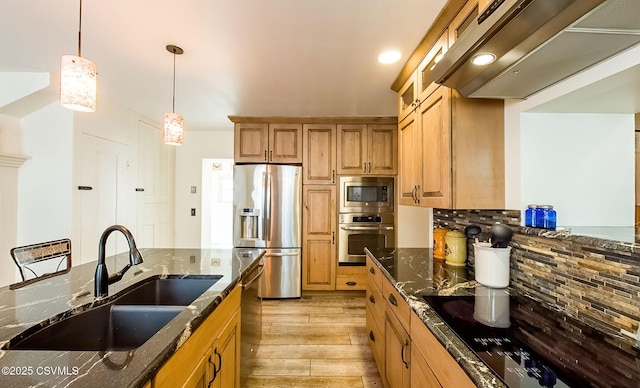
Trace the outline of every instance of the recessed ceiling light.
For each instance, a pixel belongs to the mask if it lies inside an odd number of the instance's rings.
[[[471,62],[475,65],[481,66],[486,65],[493,63],[496,59],[495,55],[491,53],[480,53],[482,54],[477,54],[472,58]]]
[[[378,57],[378,61],[383,64],[391,64],[397,62],[401,57],[401,53],[397,51],[388,51],[381,53]]]

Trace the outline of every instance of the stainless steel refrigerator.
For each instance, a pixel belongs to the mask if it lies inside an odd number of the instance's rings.
[[[297,298],[301,296],[301,264],[302,226],[301,222],[302,188],[302,170],[300,166],[262,164],[234,165],[234,247],[257,247],[266,248],[264,270],[259,290],[259,296],[263,298]]]

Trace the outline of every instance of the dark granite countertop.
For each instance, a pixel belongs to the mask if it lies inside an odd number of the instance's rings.
[[[14,290],[7,287],[0,288],[0,349],[5,349],[7,344],[13,337],[32,326],[48,321],[67,311],[81,312],[94,305],[110,300],[117,293],[144,279],[155,276],[178,275],[222,275],[221,279],[144,344],[132,351],[60,351],[0,350],[0,386],[6,387],[45,386],[75,387],[104,386],[106,382],[115,387],[140,387],[150,380],[167,359],[188,339],[191,334],[234,288],[246,273],[257,265],[265,251],[258,249],[140,249],[144,259],[142,264],[131,268],[120,281],[109,286],[109,298],[94,302],[93,287],[96,262],[75,266],[66,274],[51,278]],[[126,253],[106,258],[110,271],[120,270],[128,261]]]
[[[485,288],[475,282],[472,268],[447,266],[443,260],[433,259],[432,250],[424,248],[387,249],[366,250],[367,255],[378,262],[382,272],[404,298],[438,340],[448,351],[478,387],[503,387],[507,386],[441,319],[422,297],[423,295],[440,296],[475,296],[477,287]],[[558,331],[552,328],[558,323],[546,316],[535,316],[537,310],[533,308],[527,311],[529,320],[541,322],[545,325],[543,343],[556,343],[551,351],[566,361],[576,352],[582,354],[576,358],[574,368],[579,364],[584,371],[582,378],[591,382],[586,385],[605,386],[628,386],[622,380],[635,381],[640,375],[640,351],[634,341],[628,338],[612,338],[567,317],[560,319],[560,326],[567,326],[566,332]],[[516,290],[509,288],[506,292],[517,294]]]

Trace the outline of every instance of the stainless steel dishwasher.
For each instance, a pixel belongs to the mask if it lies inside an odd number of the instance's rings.
[[[264,269],[264,262],[265,258],[263,257],[258,265],[243,279],[241,303],[241,363],[240,368],[241,382],[241,386],[246,386],[247,377],[251,375],[255,364],[254,360],[256,356],[261,339],[262,321],[262,300],[259,295]]]

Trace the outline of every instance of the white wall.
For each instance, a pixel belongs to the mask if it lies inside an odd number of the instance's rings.
[[[521,115],[543,104],[551,101],[567,93],[578,90],[596,81],[609,77],[638,64],[640,55],[640,47],[636,47],[599,64],[528,98],[524,100],[505,100],[505,209],[526,209],[527,201],[522,197],[526,194],[521,192],[523,179],[521,168]],[[571,223],[570,219],[566,221]]]
[[[233,172],[234,160],[231,158],[227,159],[202,159],[202,188],[201,217],[202,221],[201,226],[201,248],[229,248],[233,247],[233,229],[229,226],[233,224]]]
[[[523,113],[521,117],[521,146],[522,204],[552,204],[558,213],[558,225],[573,226],[632,226],[634,222],[635,174],[634,130],[633,115],[609,114],[568,114],[546,113]]]
[[[56,102],[21,119],[22,133],[22,146],[25,153],[32,158],[21,167],[19,174],[18,203],[17,246],[25,245],[64,238],[71,238],[73,207],[72,203],[73,139],[73,112],[63,108]]]
[[[175,225],[175,247],[180,248],[201,248],[201,217],[202,189],[201,185],[202,179],[202,159],[233,158],[233,127],[230,122],[229,128],[225,130],[201,132],[197,131],[185,131],[184,143],[176,148]],[[196,216],[190,216],[192,208],[196,209]],[[191,186],[196,186],[196,194],[191,193]]]
[[[122,145],[124,152],[122,175],[122,189],[118,191],[118,201],[116,221],[135,231],[137,220],[137,199],[135,190],[138,171],[138,130],[140,121],[148,122],[160,127],[156,122],[102,97],[95,113],[75,113],[64,108],[56,101],[18,119],[0,114],[0,153],[13,154],[24,154],[30,157],[23,166],[12,171],[0,171],[0,232],[3,236],[0,242],[0,286],[17,281],[13,276],[15,269],[8,251],[11,247],[69,237],[73,241],[74,265],[82,261],[79,252],[83,227],[81,193],[76,189],[82,182],[82,139],[88,135],[100,139]],[[113,240],[118,240],[118,252],[126,248],[126,243],[120,235]],[[97,252],[97,240],[99,236],[94,236],[90,252]],[[15,210],[15,217],[3,207],[10,202]],[[173,200],[170,209],[165,210],[170,216],[174,214]],[[162,174],[173,174],[173,165]],[[122,263],[113,263],[120,268]]]
[[[423,208],[408,206],[398,206],[396,214],[397,224],[397,238],[396,247],[427,248],[432,247],[433,239],[433,209],[429,208]]]

